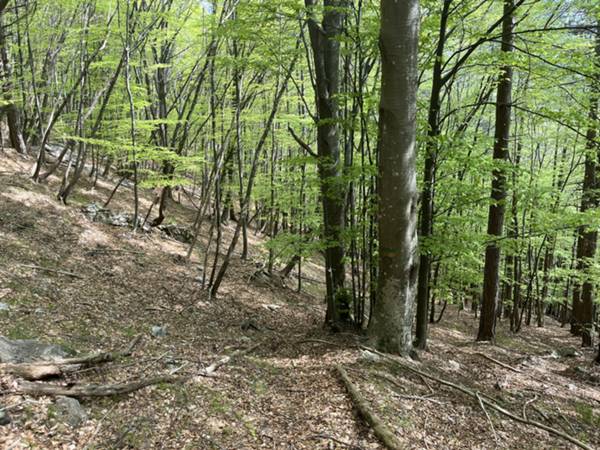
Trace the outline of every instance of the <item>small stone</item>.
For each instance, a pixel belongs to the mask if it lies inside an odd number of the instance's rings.
[[[165,326],[160,326],[156,325],[151,327],[151,334],[155,337],[164,337],[167,335],[167,331]]]
[[[10,306],[8,304],[1,302],[0,303],[0,311],[8,311],[10,310]]]
[[[459,363],[453,360],[449,360],[447,363],[447,366],[448,370],[455,371],[459,371],[461,367]]]
[[[581,353],[577,351],[574,347],[563,347],[558,349],[557,348],[558,355],[564,358],[567,357],[576,357],[581,356]]]
[[[73,428],[76,428],[83,424],[89,418],[85,410],[77,399],[69,397],[58,397],[55,404],[58,418]]]
[[[5,409],[0,409],[0,426],[5,426],[11,423],[11,419],[9,414],[8,413]]]
[[[361,353],[361,359],[364,361],[374,363],[381,361],[382,358],[378,355],[374,353],[367,350],[362,350]]]

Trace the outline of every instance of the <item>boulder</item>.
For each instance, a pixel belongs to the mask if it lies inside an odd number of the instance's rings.
[[[55,405],[57,418],[71,427],[76,428],[83,424],[88,418],[87,413],[78,400],[74,398],[61,396],[57,398]]]
[[[73,351],[63,346],[55,344],[48,344],[33,340],[13,340],[0,336],[0,362],[5,363],[26,363],[38,361],[50,361],[65,358],[74,355]]]

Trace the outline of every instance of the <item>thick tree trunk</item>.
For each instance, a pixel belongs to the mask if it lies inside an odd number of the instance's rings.
[[[596,227],[581,226],[578,231],[576,263],[577,270],[581,272],[583,283],[575,282],[573,298],[573,317],[571,331],[574,335],[582,335],[582,346],[592,346],[592,334],[594,318],[593,309],[593,282],[587,272],[594,259],[596,253],[598,232]],[[596,62],[598,70],[592,84],[590,100],[589,123],[586,138],[586,149],[585,168],[581,206],[581,213],[597,207],[600,203],[600,148],[597,142],[598,128],[598,108],[600,92],[600,37],[596,37]]]
[[[417,206],[418,196],[416,182],[416,104],[419,25],[420,16],[418,0],[381,0],[381,26],[380,45],[382,61],[382,81],[379,126],[379,276],[376,299],[369,331],[376,347],[383,351],[405,354],[410,351],[414,303],[418,270],[417,221]]]
[[[493,240],[486,246],[482,304],[477,341],[489,341],[495,338],[496,313],[498,300],[500,265],[500,249],[495,238],[502,236],[505,211],[506,187],[506,177],[505,170],[501,167],[497,167],[493,173],[492,190],[488,221],[488,237]],[[502,67],[499,81],[496,104],[495,141],[493,157],[496,162],[502,163],[508,160],[508,149],[510,134],[512,91],[512,67],[508,64]],[[505,0],[502,37],[502,52],[506,54],[513,51],[513,13],[514,7],[513,0]]]

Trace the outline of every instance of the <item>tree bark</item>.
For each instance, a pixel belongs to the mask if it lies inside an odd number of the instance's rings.
[[[576,335],[582,335],[582,346],[591,346],[594,317],[593,290],[593,283],[587,272],[594,259],[596,253],[598,232],[596,227],[584,225],[578,228],[578,236],[576,262],[576,266],[581,275],[583,282],[575,282],[573,298],[573,316],[571,332]],[[597,36],[596,41],[595,56],[596,72],[592,82],[590,98],[589,123],[586,138],[586,147],[585,166],[582,197],[580,210],[582,213],[590,209],[598,207],[600,199],[600,147],[597,142],[598,130],[598,110],[600,91],[600,37]]]
[[[314,61],[317,115],[317,143],[318,163],[323,213],[323,229],[322,236],[325,247],[327,302],[326,323],[335,327],[339,324],[350,322],[350,306],[347,295],[344,291],[345,275],[343,232],[345,227],[345,188],[342,181],[342,176],[338,127],[339,109],[336,97],[339,92],[340,58],[340,38],[345,15],[345,0],[324,0],[323,20],[320,26],[314,18],[314,7],[317,0],[304,0],[309,12],[308,26]]]
[[[498,299],[500,264],[500,249],[495,238],[502,236],[505,211],[506,187],[506,174],[503,166],[499,166],[494,169],[493,175],[491,201],[489,210],[487,234],[491,241],[486,247],[482,304],[477,341],[492,341],[495,337],[496,314]],[[493,157],[496,162],[501,164],[508,160],[508,148],[510,135],[512,90],[512,68],[510,63],[503,66],[500,74],[496,104],[495,141]],[[514,5],[513,0],[504,0],[504,15],[502,27],[502,53],[506,55],[513,51],[513,17]]]
[[[400,2],[393,0],[381,0],[381,23],[380,46],[382,62],[382,76],[379,127],[379,277],[372,318],[369,331],[376,347],[382,351],[404,354],[410,352],[414,302],[418,270],[417,223],[417,207],[418,195],[416,181],[416,110],[418,47],[420,12],[418,0],[407,0]]]
[[[12,75],[12,69],[6,36],[6,29],[3,22],[3,7],[0,13],[0,58],[2,65],[2,84],[3,100],[8,103],[3,109],[6,114],[9,131],[9,136],[11,145],[19,154],[24,154],[28,151],[22,134],[20,112],[13,100],[12,92],[13,88]]]
[[[443,59],[449,10],[452,0],[444,0],[439,27],[439,39],[436,52],[433,70],[433,76],[428,115],[428,138],[426,144],[423,189],[421,199],[421,216],[420,231],[421,239],[426,239],[433,234],[433,214],[434,210],[433,199],[433,192],[438,140],[440,133],[440,122],[441,92],[444,84],[442,80]],[[427,250],[421,252],[417,293],[416,339],[416,346],[421,349],[425,349],[427,340],[427,310],[429,301],[431,262],[431,255]]]

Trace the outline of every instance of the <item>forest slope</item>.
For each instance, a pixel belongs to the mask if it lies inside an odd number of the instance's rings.
[[[143,338],[131,357],[68,375],[69,383],[112,383],[171,373],[190,378],[183,384],[160,384],[120,397],[82,399],[90,420],[72,430],[55,414],[54,398],[16,395],[20,379],[0,373],[0,407],[7,407],[13,422],[0,428],[0,448],[199,448],[247,449],[382,448],[380,443],[353,410],[353,405],[334,367],[341,364],[372,407],[407,448],[571,448],[565,439],[495,414],[461,393],[405,371],[359,349],[364,338],[348,334],[328,335],[322,328],[324,308],[319,295],[310,295],[251,277],[264,257],[260,237],[252,235],[250,261],[235,260],[218,298],[209,301],[199,282],[201,260],[185,261],[187,246],[159,232],[133,234],[128,228],[90,222],[81,209],[93,202],[103,202],[112,188],[110,180],[101,180],[97,188],[83,187],[65,207],[52,198],[58,178],[49,179],[50,185],[32,183],[28,177],[29,164],[10,151],[0,159],[0,301],[9,307],[0,313],[0,336],[60,343],[83,353],[124,348],[137,334]],[[553,322],[543,329],[530,328],[516,338],[501,326],[497,346],[473,343],[476,322],[472,314],[450,306],[441,323],[433,327],[429,349],[413,367],[480,391],[516,414],[531,418],[596,447],[600,445],[600,372],[586,364],[592,360],[591,350],[575,348],[579,342]],[[207,366],[236,351],[240,355],[218,369],[213,377],[198,376]],[[114,211],[125,209],[130,191],[122,188],[110,206]],[[174,218],[188,224],[194,211],[176,204]],[[307,275],[317,281],[305,288],[320,294],[318,266]],[[165,326],[166,336],[152,337],[152,326]],[[64,272],[31,269],[30,265]],[[150,195],[146,195],[142,204],[148,207]],[[232,231],[226,227],[226,240]]]

